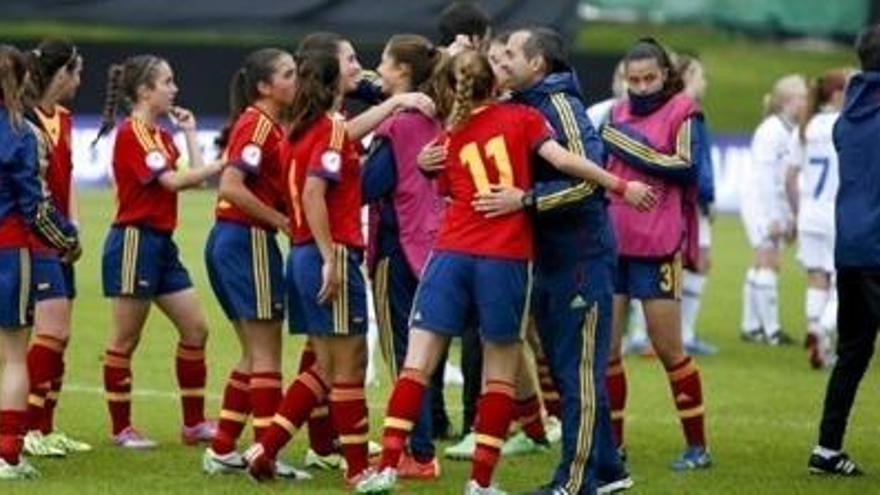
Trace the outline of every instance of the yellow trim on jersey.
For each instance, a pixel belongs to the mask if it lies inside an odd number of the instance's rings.
[[[581,359],[579,371],[579,388],[580,410],[577,439],[575,452],[569,467],[568,480],[564,487],[568,493],[579,493],[584,481],[584,477],[591,447],[594,430],[594,425],[596,396],[593,372],[593,365],[596,327],[598,322],[598,304],[594,302],[585,318],[582,334]]]
[[[139,144],[144,151],[150,151],[158,149],[158,146],[154,140],[152,134],[146,124],[137,119],[131,118],[131,127]]]
[[[139,244],[139,230],[135,227],[128,226],[124,230],[123,251],[123,255],[121,271],[121,294],[126,295],[130,295],[135,294],[137,273]]]
[[[57,146],[61,137],[61,111],[59,111],[60,106],[56,106],[54,113],[50,116],[45,114],[39,106],[35,106],[35,112],[41,123],[43,128],[44,134],[48,136],[53,146]]]
[[[342,151],[343,146],[347,131],[346,132],[345,121],[340,118],[331,117],[332,126],[331,133],[331,137],[328,145],[328,149],[340,152]]]
[[[270,119],[261,113],[258,120],[251,138],[251,141],[261,146],[264,144],[274,125]]]
[[[37,211],[35,223],[36,227],[44,237],[59,249],[63,249],[73,244],[74,239],[66,236],[51,219],[52,211],[55,208],[50,204],[49,200],[43,200],[37,207]]]
[[[21,326],[26,326],[30,324],[28,320],[28,310],[30,297],[31,283],[31,262],[30,251],[27,249],[19,249],[20,276],[19,281],[19,322]]]
[[[591,195],[596,191],[597,187],[595,183],[588,181],[583,181],[577,185],[546,196],[537,198],[536,203],[536,207],[538,211],[542,211],[551,210],[557,207],[561,204],[573,203],[581,200]]]
[[[691,166],[691,119],[686,119],[676,135],[676,148],[675,153],[670,155],[659,152],[649,145],[634,140],[621,131],[610,126],[604,126],[602,133],[603,139],[631,154],[647,162],[658,166],[670,168],[686,168]]]
[[[268,263],[268,252],[266,234],[265,230],[255,227],[251,227],[251,233],[252,267],[253,271],[256,311],[257,320],[267,320],[272,318],[271,301],[271,288]]]
[[[397,376],[396,356],[394,346],[395,341],[393,325],[391,319],[391,311],[388,287],[389,281],[389,258],[385,257],[379,260],[376,267],[373,282],[373,298],[376,315],[380,348],[384,359],[388,367],[392,382]]]
[[[572,109],[570,102],[560,93],[555,93],[551,95],[551,102],[559,117],[562,124],[564,134],[570,151],[581,156],[586,156],[583,145],[582,136]]]

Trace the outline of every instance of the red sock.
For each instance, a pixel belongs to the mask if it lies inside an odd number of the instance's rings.
[[[522,429],[529,438],[540,443],[546,442],[546,434],[541,414],[540,403],[536,394],[526,399],[516,400],[514,407],[514,416],[521,426]]]
[[[23,445],[24,436],[27,430],[27,410],[2,410],[0,413],[0,457],[7,463],[13,465],[17,465],[19,461]]]
[[[704,409],[702,398],[701,381],[698,367],[691,357],[687,357],[679,363],[668,369],[667,371],[672,393],[687,443],[691,446],[705,446]]]
[[[609,361],[606,374],[606,385],[610,403],[611,415],[612,429],[616,446],[619,448],[624,445],[624,418],[627,396],[627,383],[625,371],[622,361],[618,358]]]
[[[216,453],[221,455],[234,451],[238,439],[246,423],[251,410],[249,384],[251,375],[233,369],[228,379],[225,388],[218,423],[217,433],[212,443],[212,450]]]
[[[38,334],[33,339],[27,355],[27,364],[30,387],[28,398],[27,421],[28,430],[35,430],[39,429],[46,411],[46,405],[53,381],[61,372],[64,346],[64,342],[51,336]]]
[[[266,455],[271,458],[275,458],[277,454],[309,417],[314,407],[323,400],[328,392],[328,388],[318,374],[312,369],[301,373],[288,388],[273,419],[271,424],[263,433],[259,440],[263,446]]]
[[[336,451],[336,443],[337,435],[332,423],[329,412],[329,408],[324,394],[318,404],[313,407],[311,415],[308,420],[308,427],[309,445],[311,449],[319,455],[324,456],[332,454]],[[310,342],[307,341],[302,352],[298,372],[302,373],[312,368],[316,361],[316,357]]]
[[[420,370],[411,368],[404,368],[398,377],[389,400],[382,438],[383,448],[382,456],[379,466],[379,470],[389,467],[393,468],[397,467],[408,437],[419,414],[422,403],[422,398],[426,388],[427,378]]]
[[[479,401],[475,427],[476,439],[476,446],[472,463],[471,478],[477,482],[481,487],[487,487],[491,484],[492,474],[499,459],[501,449],[504,443],[508,429],[513,417],[515,388],[513,384],[506,382],[492,380],[486,382],[485,391]]]
[[[271,423],[274,415],[277,410],[282,397],[282,376],[280,372],[276,371],[252,372],[250,380],[250,389],[251,403],[253,418],[253,428],[255,440],[259,440],[263,432]]]
[[[329,395],[329,402],[330,416],[335,429],[339,436],[340,447],[347,464],[346,478],[351,479],[368,468],[368,437],[369,427],[368,412],[363,381],[356,382],[334,382]]]
[[[205,421],[204,410],[204,391],[206,384],[206,368],[204,346],[191,346],[180,343],[177,348],[176,365],[176,372],[177,380],[180,391],[183,416],[183,424],[189,428]]]
[[[112,424],[112,432],[115,436],[130,425],[130,419],[132,379],[132,374],[130,364],[130,355],[109,349],[104,352],[104,381],[105,393]]]
[[[54,418],[55,410],[62,387],[65,367],[65,363],[62,356],[60,363],[60,370],[58,375],[52,382],[51,388],[47,395],[42,416],[38,427],[43,434],[48,434],[54,431]]]
[[[536,365],[543,403],[548,415],[553,416],[557,418],[561,418],[561,402],[559,394],[551,375],[549,364],[545,356],[538,356],[536,359]]]

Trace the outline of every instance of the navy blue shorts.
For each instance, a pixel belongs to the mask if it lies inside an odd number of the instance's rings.
[[[23,327],[32,325],[33,320],[32,275],[31,277],[32,263],[29,248],[1,248],[0,253],[0,328],[6,329]]]
[[[615,281],[615,294],[628,296],[633,299],[645,300],[656,299],[665,299],[680,300],[681,296],[682,272],[682,263],[680,254],[675,254],[669,257],[658,259],[649,259],[626,257],[619,257]]]
[[[435,251],[428,262],[417,290],[410,320],[410,326],[453,337],[460,336],[468,326],[477,326],[483,339],[489,342],[514,342],[524,339],[527,320],[526,313],[529,303],[532,282],[530,262],[495,258],[443,251]]]
[[[63,263],[58,255],[54,254],[33,253],[32,258],[32,274],[34,297],[37,302],[54,299],[74,299],[76,294],[74,271],[72,264]]]
[[[340,287],[337,297],[329,304],[319,304],[317,299],[322,283],[322,273],[323,260],[316,243],[293,246],[287,262],[287,298],[289,310],[289,329],[291,333],[321,336],[350,336],[366,334],[368,328],[366,290],[364,275],[361,268],[363,259],[362,251],[341,245],[334,245]]]
[[[232,321],[248,320],[281,321],[284,317],[283,289],[284,285],[282,256],[273,233],[261,228],[219,220],[210,231],[205,250],[205,258],[209,279],[215,295],[228,319]]]
[[[192,284],[187,270],[180,261],[178,249],[170,233],[158,231],[149,227],[132,225],[130,226],[113,226],[105,240],[102,264],[103,287],[105,297],[133,297],[139,299],[149,299],[191,288]]]

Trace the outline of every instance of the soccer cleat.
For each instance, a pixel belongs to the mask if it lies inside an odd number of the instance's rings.
[[[707,449],[702,446],[689,446],[670,466],[673,471],[682,471],[704,469],[711,466],[712,461]]]
[[[544,424],[546,437],[549,443],[552,444],[558,443],[561,439],[562,435],[562,430],[561,423],[558,418],[549,415],[546,419]]]
[[[113,436],[113,442],[118,446],[131,449],[139,450],[156,448],[157,444],[156,442],[145,437],[137,430],[130,426]]]
[[[440,478],[441,470],[439,459],[435,456],[430,461],[424,462],[419,462],[412,456],[404,453],[400,460],[397,470],[397,476],[402,479],[432,480]]]
[[[305,454],[304,463],[305,467],[321,470],[330,470],[345,469],[346,464],[344,458],[340,454],[335,452],[327,455],[321,455],[309,448]]]
[[[454,460],[468,460],[472,459],[476,448],[475,432],[469,432],[462,438],[460,442],[452,446],[448,447],[444,450],[444,456]]]
[[[196,445],[200,443],[206,443],[212,441],[217,432],[217,422],[213,420],[205,420],[191,427],[183,426],[181,430],[181,440],[184,445]]]
[[[524,455],[547,451],[549,448],[549,442],[545,439],[543,444],[528,437],[522,430],[513,436],[507,439],[503,445],[501,452],[502,456],[511,456]]]
[[[382,453],[382,447],[379,443],[372,441],[368,441],[368,457],[372,458],[380,456]]]
[[[66,451],[59,447],[50,444],[40,431],[36,430],[31,430],[25,435],[24,439],[23,450],[25,454],[35,457],[66,457]]]
[[[19,458],[19,462],[13,465],[6,462],[4,459],[0,458],[0,480],[20,480],[35,479],[40,477],[39,472],[23,458]]]
[[[611,480],[597,480],[597,495],[605,495],[617,493],[628,490],[634,486],[634,482],[629,473],[624,470],[620,474],[617,479]]]
[[[210,447],[205,449],[202,459],[202,469],[204,473],[209,475],[226,474],[233,474],[244,473],[249,466],[238,452],[234,451],[224,454],[218,454]]]
[[[742,331],[740,334],[740,339],[745,342],[754,343],[763,343],[765,339],[763,329],[758,329]]]
[[[717,347],[703,340],[696,336],[695,335],[692,339],[684,343],[684,350],[690,355],[705,356],[717,354],[718,350]]]
[[[842,453],[826,458],[818,454],[813,453],[810,457],[808,463],[808,470],[810,474],[821,475],[837,475],[847,477],[863,476],[864,472],[849,457],[846,453]]]
[[[386,468],[379,472],[369,469],[358,475],[359,479],[354,485],[354,489],[355,493],[363,495],[384,495],[392,493],[396,486],[397,478],[397,473],[395,469],[391,468]]]
[[[779,330],[773,334],[767,337],[767,343],[772,346],[784,346],[793,345],[796,341],[790,336],[781,330]]]
[[[274,479],[276,474],[276,464],[274,460],[270,458],[265,454],[264,448],[261,444],[257,443],[247,449],[243,455],[243,459],[247,464],[247,472],[250,478],[258,482],[270,481]]]
[[[507,492],[500,489],[493,485],[486,487],[482,487],[474,480],[470,480],[465,486],[464,495],[507,495]]]
[[[303,481],[312,479],[312,475],[305,471],[300,470],[289,464],[279,459],[275,459],[275,475],[279,478],[292,481]]]
[[[74,439],[62,432],[56,431],[44,436],[44,441],[51,446],[60,449],[67,453],[80,453],[92,451],[92,447],[90,444]]]

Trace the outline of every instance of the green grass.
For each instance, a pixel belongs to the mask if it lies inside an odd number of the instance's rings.
[[[627,25],[598,23],[587,25],[580,33],[575,43],[577,49],[589,52],[622,54],[640,37],[653,36],[675,50],[697,54],[704,63],[709,84],[705,104],[705,112],[714,131],[751,131],[761,120],[763,95],[769,91],[774,81],[785,74],[800,73],[808,77],[815,77],[832,68],[857,65],[853,50],[843,46],[830,46],[820,50],[784,46],[777,41],[756,39],[699,26],[658,25],[644,24]]]
[[[808,370],[804,351],[798,347],[772,348],[741,343],[737,337],[741,280],[750,255],[737,217],[720,217],[715,224],[714,268],[699,325],[702,335],[722,349],[718,356],[700,359],[708,414],[709,434],[716,466],[708,472],[673,474],[666,466],[683,444],[663,371],[655,360],[627,358],[630,390],[626,433],[632,473],[637,483],[634,494],[861,494],[877,492],[880,461],[880,395],[880,374],[870,370],[861,388],[847,438],[847,448],[872,474],[860,480],[823,480],[805,474],[806,457],[814,442],[827,373]],[[134,361],[134,419],[138,426],[162,444],[153,452],[130,452],[109,446],[108,419],[101,393],[101,355],[109,326],[109,303],[100,296],[100,249],[114,206],[108,191],[86,191],[82,196],[82,218],[85,254],[78,267],[79,296],[76,302],[73,338],[68,354],[67,380],[58,411],[59,428],[96,445],[96,451],[62,460],[35,460],[45,478],[36,482],[2,485],[2,493],[224,493],[297,491],[310,494],[342,493],[338,473],[318,473],[314,481],[294,487],[281,483],[258,487],[242,477],[207,478],[199,472],[200,449],[182,447],[178,442],[179,414],[173,370],[174,330],[160,313],[152,313]],[[213,195],[207,191],[182,195],[180,207],[182,224],[176,237],[185,263],[190,270],[213,332],[209,344],[209,412],[216,415],[222,379],[237,356],[236,342],[211,293],[205,275],[202,250],[212,219]],[[555,449],[551,453],[503,461],[496,480],[515,494],[545,482],[558,457]],[[802,337],[802,294],[805,278],[789,256],[782,277],[781,303],[784,326],[798,338]],[[443,480],[426,484],[406,483],[400,493],[458,493],[469,472],[468,464],[443,461]],[[388,390],[388,380],[383,376],[382,385],[369,391],[373,438],[377,438]],[[296,365],[301,338],[286,339],[285,369],[289,371]],[[305,445],[301,434],[292,443],[286,455],[299,462]],[[448,400],[453,418],[459,420],[459,389],[449,389]],[[159,395],[137,395],[146,390],[159,391]]]

